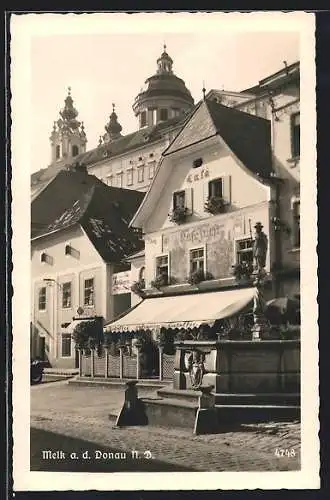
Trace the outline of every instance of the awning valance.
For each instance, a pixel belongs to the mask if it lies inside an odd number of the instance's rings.
[[[110,323],[105,326],[105,331],[112,332],[127,332],[141,330],[151,330],[163,328],[191,328],[198,327],[203,323],[213,326],[216,320],[223,319],[237,314],[250,304],[255,294],[255,288],[240,289],[193,294],[150,298],[145,299],[123,317]]]

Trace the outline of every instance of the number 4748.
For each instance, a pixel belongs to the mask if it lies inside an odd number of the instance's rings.
[[[294,449],[282,449],[276,448],[275,451],[275,456],[280,457],[295,457],[296,453]]]

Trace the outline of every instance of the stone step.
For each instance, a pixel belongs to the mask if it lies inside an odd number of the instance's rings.
[[[238,424],[247,423],[267,422],[272,420],[279,421],[288,421],[300,419],[300,406],[296,405],[239,405],[216,405],[218,423],[220,427],[223,425],[230,425],[234,426]]]
[[[74,376],[79,374],[79,369],[69,368],[65,368],[47,367],[49,368],[44,368],[44,373],[48,375],[57,375],[70,376]]]
[[[173,399],[182,401],[186,401],[194,403],[198,405],[198,400],[200,395],[202,394],[201,391],[195,390],[175,389],[170,386],[168,387],[163,387],[157,390],[157,395],[165,401],[168,399]]]
[[[118,379],[99,377],[80,377],[78,376],[69,380],[69,384],[75,385],[86,386],[101,386],[108,387],[114,389],[119,389],[124,391],[126,387],[126,382],[133,379]],[[147,391],[150,392],[157,391],[161,387],[171,384],[171,381],[162,381],[151,379],[140,379],[137,384],[137,388],[139,392]]]
[[[289,405],[300,405],[300,393],[257,393],[249,394],[241,393],[237,394],[219,393],[215,393],[215,403],[221,405],[277,405],[275,406],[282,405],[286,406]]]
[[[215,393],[215,403],[223,405],[272,405],[291,405],[289,404],[300,405],[300,394],[292,393],[275,393],[271,394],[263,393],[255,394],[241,393],[237,394],[221,393]],[[186,390],[174,389],[171,387],[164,387],[157,390],[157,395],[165,400],[168,399],[173,399],[195,402],[198,404],[198,399],[201,394],[201,392],[197,390]]]

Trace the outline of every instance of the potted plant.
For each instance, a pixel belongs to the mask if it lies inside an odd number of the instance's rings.
[[[144,279],[140,279],[140,280],[133,283],[131,287],[131,291],[137,295],[141,296],[139,297],[144,297],[145,281]]]
[[[205,273],[204,271],[200,269],[191,273],[190,274],[188,278],[188,282],[191,284],[198,284],[203,281],[207,281],[215,278],[213,276],[210,272],[206,271]]]
[[[244,262],[236,264],[233,268],[233,274],[237,280],[241,280],[242,278],[249,279],[251,275],[253,272],[253,267],[252,263],[243,261]]]
[[[167,275],[165,274],[160,274],[156,276],[155,281],[154,279],[151,283],[151,287],[158,289],[168,285],[169,281],[169,279]]]
[[[173,211],[169,214],[169,218],[171,222],[174,222],[178,224],[183,222],[186,220],[188,213],[188,209],[185,207],[177,207],[173,209]]]
[[[207,200],[204,206],[205,211],[206,211],[212,214],[216,214],[223,213],[225,209],[225,201],[222,197],[218,196],[210,196]]]

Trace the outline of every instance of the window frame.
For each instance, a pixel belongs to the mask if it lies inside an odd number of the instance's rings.
[[[291,144],[291,157],[294,158],[299,158],[300,156],[300,111],[294,113],[292,113],[290,117],[290,124]],[[299,124],[298,126],[295,122],[297,116],[299,116]],[[298,133],[297,131],[298,128]]]
[[[61,336],[61,357],[64,358],[70,358],[73,356],[72,341],[72,334],[66,333],[62,333]],[[68,342],[69,349],[69,353],[71,354],[64,354],[63,343],[65,336],[67,341],[68,339],[70,342],[70,343]]]
[[[208,198],[215,197],[225,198],[224,197],[224,181],[223,177],[218,177],[208,181]],[[217,183],[221,183],[221,195],[215,194],[213,193],[217,190],[213,187],[217,185]]]
[[[93,277],[89,278],[85,278],[84,281],[84,307],[95,307],[95,278]],[[91,304],[89,299],[87,304],[86,301],[86,292],[88,289],[92,289],[92,302]],[[94,286],[86,287],[86,283],[88,281],[92,281]]]
[[[173,192],[172,201],[173,210],[175,210],[177,208],[186,208],[186,203],[187,199],[186,194],[186,190],[182,189],[182,190],[175,191]],[[183,194],[183,198],[184,202],[183,207],[179,207],[176,202],[177,197]]]
[[[242,263],[243,262],[238,259],[239,254],[250,253],[251,253],[252,257],[251,262],[253,265],[253,238],[251,239],[250,235],[246,235],[234,239],[234,258],[233,265],[237,265]],[[249,248],[243,249],[239,249],[239,244],[243,242],[251,242],[251,247]]]
[[[131,167],[132,168],[128,168],[126,172],[126,181],[127,186],[130,186],[134,184],[133,179],[133,168]]]
[[[207,271],[207,267],[206,250],[206,244],[202,245],[200,245],[188,248],[188,273],[189,275],[193,273],[193,272],[197,272],[200,268],[200,266],[198,269],[194,270],[192,268],[192,264],[191,253],[195,251],[202,250],[203,250],[203,266],[202,271],[203,269],[204,275]]]
[[[146,110],[145,110],[140,113],[140,126],[141,128],[147,126],[147,114]]]
[[[144,164],[137,167],[138,173],[138,182],[140,183],[144,182],[144,165]]]
[[[169,283],[170,273],[170,254],[168,253],[162,253],[155,256],[154,265],[154,278],[155,280],[158,276],[157,271],[157,260],[166,257],[167,259],[167,280]]]
[[[292,217],[292,225],[293,229],[292,234],[292,244],[294,249],[299,249],[301,244],[301,237],[300,216],[300,198],[296,197],[298,198],[293,199],[291,203]],[[299,207],[299,211],[296,210],[297,207]]]
[[[38,288],[38,311],[43,312],[45,312],[47,309],[47,287],[45,286],[43,286]],[[44,299],[42,303],[43,303],[44,307],[40,307],[41,301],[41,293],[44,289]]]
[[[153,179],[155,174],[155,170],[156,162],[154,161],[152,162],[150,162],[148,166],[148,176],[149,180]]]
[[[116,187],[121,188],[123,188],[123,171],[120,171],[116,173]],[[120,183],[118,182],[119,180],[120,178]]]
[[[159,111],[159,121],[167,121],[169,118],[169,112],[168,108],[160,108]],[[162,117],[162,113],[165,113],[166,114],[166,118],[164,118]]]
[[[67,281],[69,282],[64,282],[61,284],[62,292],[62,309],[71,309],[72,307],[72,281]],[[65,290],[64,290],[66,285],[70,285],[69,292],[70,290],[69,299],[69,305],[65,305],[64,302],[64,294]]]

